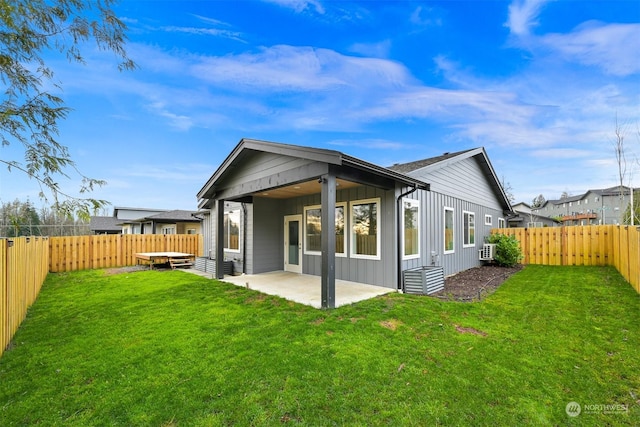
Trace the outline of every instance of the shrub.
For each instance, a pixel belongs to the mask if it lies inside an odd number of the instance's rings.
[[[513,236],[509,236],[502,234],[493,234],[488,238],[488,243],[496,244],[494,259],[497,264],[504,267],[512,267],[518,264],[523,259],[523,255],[520,248],[518,240]]]

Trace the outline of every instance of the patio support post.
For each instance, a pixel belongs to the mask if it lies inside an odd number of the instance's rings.
[[[215,249],[215,259],[216,279],[224,279],[224,204],[224,200],[218,199],[216,202],[216,216],[215,239],[216,244]]]
[[[336,178],[334,174],[330,173],[322,176],[320,179],[322,185],[321,190],[321,249],[322,253],[321,260],[321,308],[335,308],[335,248],[336,244],[335,223],[336,193]]]

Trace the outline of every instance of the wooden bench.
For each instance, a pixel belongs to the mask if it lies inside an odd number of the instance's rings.
[[[172,269],[179,267],[192,266],[193,264],[192,260],[189,258],[169,258],[169,263]]]

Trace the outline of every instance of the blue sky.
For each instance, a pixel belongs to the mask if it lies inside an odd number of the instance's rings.
[[[242,137],[332,149],[384,166],[484,145],[498,176],[508,182],[517,201],[529,202],[540,193],[549,199],[617,184],[617,168],[613,147],[616,117],[626,136],[628,181],[640,187],[640,2],[635,0],[577,1],[374,1],[354,2],[311,0],[219,1],[123,1],[115,9],[129,27],[128,53],[140,68],[132,72],[117,72],[113,56],[87,45],[85,67],[68,63],[62,58],[50,57],[67,103],[73,110],[60,127],[60,141],[68,147],[79,169],[89,176],[106,180],[108,184],[92,194],[116,206],[195,210],[197,192]],[[3,168],[0,172],[0,202],[29,199],[38,204],[38,183]],[[63,190],[74,195],[79,181],[73,173],[71,180],[59,180]],[[3,160],[19,154],[15,145],[0,148]]]

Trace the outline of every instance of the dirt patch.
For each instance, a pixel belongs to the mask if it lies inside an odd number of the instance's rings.
[[[449,277],[445,278],[445,282],[444,289],[431,295],[440,299],[462,301],[477,301],[482,299],[494,292],[507,278],[521,270],[524,266],[520,265],[511,268],[487,265],[466,270]]]
[[[462,334],[471,334],[481,336],[487,336],[487,333],[476,329],[471,327],[463,327],[459,325],[454,325],[456,330],[457,331]]]
[[[114,268],[109,268],[104,270],[104,275],[110,276],[111,275],[121,274],[126,273],[131,273],[141,271],[145,271],[149,270],[149,267],[144,265],[139,265],[135,266],[130,266]]]
[[[402,325],[401,321],[397,319],[390,319],[392,320],[379,321],[380,325],[385,328],[395,331],[396,330],[398,326]]]

